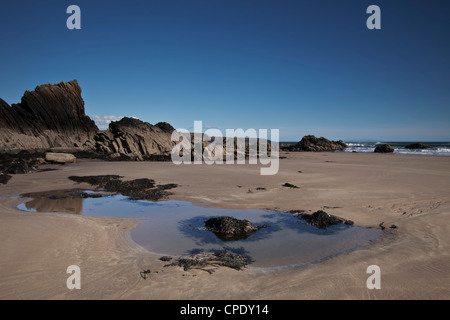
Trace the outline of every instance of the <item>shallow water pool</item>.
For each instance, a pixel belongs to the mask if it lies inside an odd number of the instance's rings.
[[[163,201],[155,202],[140,200],[131,200],[121,195],[113,195],[90,198],[79,197],[86,190],[73,190],[68,193],[51,192],[28,194],[33,200],[20,204],[18,208],[25,211],[42,212],[60,212],[97,216],[141,218],[143,222],[130,233],[131,240],[149,251],[163,255],[182,255],[217,250],[227,249],[247,256],[251,266],[268,268],[292,266],[313,262],[332,257],[370,243],[381,235],[382,230],[352,225],[340,224],[322,229],[306,224],[304,220],[290,213],[259,209],[226,209],[201,207],[185,201]],[[266,225],[244,240],[224,241],[205,228],[204,224],[207,219],[219,216],[230,216],[239,219],[246,219],[256,225]]]

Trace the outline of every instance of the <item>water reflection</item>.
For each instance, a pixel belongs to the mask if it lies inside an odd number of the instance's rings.
[[[21,195],[24,197],[29,197],[34,199],[22,205],[29,211],[40,212],[60,212],[76,214],[81,214],[83,210],[83,199],[80,190],[65,190],[59,191],[44,192],[25,194]]]

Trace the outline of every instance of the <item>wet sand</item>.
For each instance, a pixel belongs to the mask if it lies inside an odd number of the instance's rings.
[[[56,167],[60,170],[13,176],[8,184],[0,186],[0,299],[450,299],[450,253],[448,249],[450,240],[449,220],[450,212],[450,157],[381,154],[329,153],[289,153],[281,160],[278,175],[261,177],[258,165],[176,165],[166,162],[105,162],[94,160],[80,160],[76,163]],[[384,236],[373,244],[321,262],[287,270],[269,270],[250,268],[240,271],[222,267],[212,274],[197,270],[184,271],[176,267],[164,268],[165,262],[159,260],[160,256],[148,252],[131,241],[129,232],[140,223],[135,219],[82,216],[73,214],[33,213],[20,211],[15,207],[23,200],[13,197],[22,193],[91,186],[74,183],[66,177],[74,175],[118,174],[128,179],[151,178],[158,184],[175,183],[180,186],[171,190],[170,199],[191,201],[202,206],[230,208],[257,208],[279,210],[324,210],[331,214],[353,221],[358,225],[376,227],[383,221],[386,228]],[[70,290],[66,288],[67,268],[71,265],[78,265],[81,270],[81,290]],[[367,269],[371,265],[378,265],[381,270],[381,290],[371,290],[366,287]],[[152,271],[146,280],[141,277],[140,272],[148,269]],[[287,182],[300,187],[296,189],[281,186]],[[394,223],[397,229],[389,228]]]

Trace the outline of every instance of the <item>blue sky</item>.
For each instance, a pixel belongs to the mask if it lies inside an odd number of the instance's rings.
[[[194,120],[202,120],[204,126],[222,129],[231,128],[280,129],[281,141],[297,141],[308,133],[333,139],[356,140],[450,141],[450,2],[437,0],[419,1],[344,0],[340,1],[232,0],[62,1],[2,1],[0,7],[0,97],[10,104],[19,102],[25,90],[33,90],[37,85],[77,79],[80,84],[87,114],[92,117],[113,119],[123,116],[133,116],[153,124],[162,121],[170,122],[175,128],[192,129]],[[381,30],[370,30],[366,28],[367,6],[375,4],[381,8]],[[81,30],[70,30],[66,28],[67,8],[72,3],[81,8]]]

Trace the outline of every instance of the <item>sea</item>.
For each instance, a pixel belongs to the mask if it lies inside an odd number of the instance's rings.
[[[432,147],[427,149],[406,149],[405,146],[418,142],[374,141],[343,141],[347,144],[348,148],[343,151],[338,152],[352,153],[350,152],[367,153],[373,153],[375,148],[377,144],[387,144],[391,145],[394,149],[394,154],[426,155],[443,156],[450,156],[450,142],[422,142],[422,143]],[[291,142],[280,142],[280,144],[294,144],[298,143],[290,141]]]

